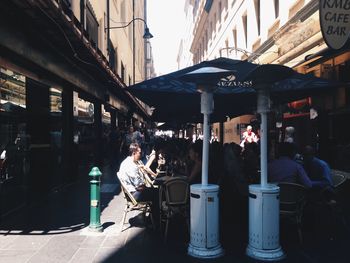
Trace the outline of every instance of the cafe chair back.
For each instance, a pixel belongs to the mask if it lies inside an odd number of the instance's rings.
[[[182,177],[174,177],[169,179],[165,182],[163,186],[165,198],[165,201],[162,202],[161,209],[161,223],[163,222],[165,223],[164,240],[166,243],[168,233],[169,225],[170,221],[177,215],[185,219],[187,227],[187,231],[189,231],[189,183],[186,178]]]
[[[346,172],[341,171],[337,170],[331,170],[331,176],[333,184],[334,194],[334,198],[333,198],[325,203],[328,213],[331,217],[332,223],[331,221],[331,226],[335,227],[336,226],[341,226],[343,231],[344,229],[349,235],[350,231],[350,227],[344,211],[344,204],[347,199],[347,176],[345,176]]]
[[[150,217],[153,229],[154,227],[155,229],[151,208],[152,201],[143,201],[141,202],[136,200],[132,194],[128,191],[124,181],[123,180],[118,171],[117,176],[120,182],[121,189],[123,193],[124,198],[126,202],[123,215],[121,227],[121,231],[124,231],[123,228],[126,223],[125,221],[128,213],[132,211],[138,211],[142,212],[142,214],[144,221],[144,223],[147,213]]]
[[[337,191],[341,188],[346,181],[346,179],[345,174],[344,176],[341,172],[334,170],[332,170],[331,176],[333,184],[334,189]]]
[[[281,219],[286,219],[295,223],[296,223],[297,230],[300,244],[304,243],[303,242],[302,229],[301,230],[302,224],[302,220],[304,207],[306,203],[306,188],[302,185],[294,183],[281,182],[277,185],[280,187],[280,213]]]

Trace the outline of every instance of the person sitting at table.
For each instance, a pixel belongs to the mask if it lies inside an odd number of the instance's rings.
[[[259,174],[260,167],[260,163],[259,148],[257,143],[253,142],[251,143],[245,143],[245,146],[243,151],[241,154],[243,170],[245,176],[248,183],[251,184],[258,183],[260,179],[260,172]]]
[[[304,147],[303,156],[303,166],[306,172],[310,178],[313,182],[313,190],[314,194],[318,196],[318,198],[324,198],[328,201],[335,198],[335,195],[333,187],[333,182],[331,176],[331,171],[329,165],[324,161],[316,157],[315,156],[315,152],[313,147],[309,145]]]
[[[296,153],[296,148],[294,144],[286,142],[281,142],[278,149],[279,158],[274,160],[268,164],[268,173],[269,181],[278,183],[279,182],[286,182],[302,184],[307,188],[312,188],[312,181],[311,181],[303,167],[293,159]]]
[[[152,201],[151,209],[155,219],[159,217],[155,215],[159,213],[158,190],[159,189],[155,188],[146,186],[146,181],[141,170],[142,168],[139,162],[141,159],[141,147],[136,143],[131,143],[129,147],[129,155],[122,162],[118,174],[119,179],[123,181],[127,189],[134,197],[138,201]]]
[[[201,183],[202,161],[202,148],[203,143],[201,140],[197,140],[196,142],[191,144],[189,147],[188,153],[190,161],[190,162],[187,166],[187,172],[188,180],[190,184]]]
[[[160,144],[155,144],[152,150],[144,167],[147,172],[151,175],[152,179],[153,179],[159,176],[164,176],[166,173],[166,163],[165,154]]]

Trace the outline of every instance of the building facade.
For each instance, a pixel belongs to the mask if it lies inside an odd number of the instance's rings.
[[[220,57],[225,57],[242,60],[246,59],[255,63],[264,64],[268,63],[286,65],[301,73],[312,74],[316,76],[339,81],[348,82],[349,68],[349,44],[338,50],[333,50],[327,47],[321,33],[319,17],[319,7],[320,1],[315,0],[193,0],[186,3],[187,13],[191,18],[187,21],[193,21],[192,38],[184,38],[184,41],[191,41],[182,46],[189,45],[193,64]],[[296,127],[296,138],[301,147],[306,144],[313,144],[317,149],[320,156],[339,168],[348,170],[344,157],[350,157],[350,140],[344,135],[350,132],[342,123],[349,117],[349,91],[344,88],[340,88],[332,95],[321,95],[284,105],[273,105],[273,110],[278,113],[271,116],[271,125],[275,131],[271,135],[276,140],[283,140],[283,128],[291,125]],[[227,143],[227,135],[238,144],[238,137],[233,134],[238,132],[238,127],[244,126],[249,118],[245,115],[245,119],[235,118],[224,124],[223,141]],[[213,131],[220,130],[220,124],[213,124]],[[255,116],[251,115],[250,120],[256,120]]]
[[[109,130],[135,123],[146,123],[149,118],[146,107],[124,90],[125,87],[145,79],[148,65],[152,60],[146,50],[150,50],[150,43],[143,39],[146,22],[145,1],[126,0],[122,1],[67,0],[7,1],[0,2],[0,87],[1,189],[1,196],[7,202],[1,202],[1,211],[3,215],[32,199],[40,198],[51,191],[78,179],[79,165],[86,167],[102,165],[105,151],[105,135]],[[108,29],[114,26],[121,27],[116,29]]]

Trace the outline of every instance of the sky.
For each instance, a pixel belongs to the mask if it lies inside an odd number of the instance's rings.
[[[150,31],[154,37],[149,41],[151,41],[155,70],[157,75],[163,75],[177,70],[177,63],[176,61],[181,37],[185,22],[184,4],[186,0],[147,0],[147,23]]]

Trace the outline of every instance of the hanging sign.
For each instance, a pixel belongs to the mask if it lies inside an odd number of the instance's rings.
[[[333,49],[339,49],[343,47],[347,41],[349,37],[350,33],[350,0],[320,0],[319,5],[320,22],[322,34],[325,41],[328,46]]]

